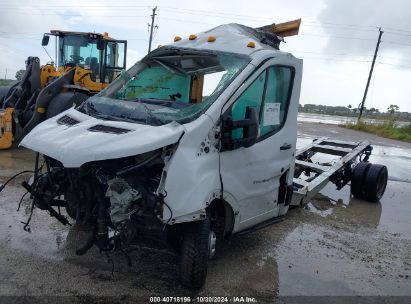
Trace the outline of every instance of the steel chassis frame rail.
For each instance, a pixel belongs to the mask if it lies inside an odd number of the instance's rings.
[[[321,138],[313,141],[311,144],[296,152],[295,159],[295,171],[299,173],[293,180],[293,195],[290,204],[296,206],[305,204],[323,188],[327,183],[331,181],[337,184],[337,189],[340,189],[350,181],[353,165],[358,157],[365,153],[367,160],[372,150],[372,148],[368,141],[356,142],[350,142],[337,140],[333,140],[328,138]],[[311,157],[317,153],[322,153],[342,157],[333,164],[316,164],[311,161]],[[301,172],[314,173],[314,177],[309,178],[306,180],[300,178],[299,175],[304,174]]]

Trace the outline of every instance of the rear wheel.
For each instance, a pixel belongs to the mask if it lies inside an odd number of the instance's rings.
[[[201,288],[204,285],[207,273],[207,267],[210,250],[210,219],[191,223],[184,228],[181,244],[180,261],[180,277],[182,284],[190,288],[197,289]]]
[[[386,166],[377,164],[373,164],[369,169],[365,178],[364,187],[364,198],[369,201],[378,202],[382,197],[385,191],[388,179],[388,171]]]
[[[89,98],[89,96],[83,93],[75,92],[64,92],[55,96],[50,102],[47,108],[47,119],[48,119],[57,115],[61,113],[62,112],[67,110],[73,106],[77,106],[87,99]]]
[[[351,180],[351,192],[356,198],[363,199],[364,197],[364,182],[368,171],[371,166],[371,163],[367,162],[359,162],[354,168]]]

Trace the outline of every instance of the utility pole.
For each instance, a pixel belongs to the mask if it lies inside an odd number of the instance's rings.
[[[362,115],[367,94],[369,86],[371,80],[374,67],[377,55],[381,41],[381,37],[382,37],[383,32],[380,27],[379,30],[379,35],[372,63],[369,74],[365,90],[362,102],[361,101],[360,112],[357,121],[357,123],[360,119]]]
[[[5,78],[4,78],[6,81],[7,77],[7,69],[6,67]]]
[[[156,7],[152,9],[153,12],[151,16],[151,24],[149,24],[150,30],[149,43],[148,50],[148,54],[151,50],[151,46],[153,38],[153,32],[154,28],[158,29],[158,25],[154,25],[156,13],[157,7]]]

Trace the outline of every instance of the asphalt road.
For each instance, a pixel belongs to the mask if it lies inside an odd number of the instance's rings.
[[[78,301],[85,303],[95,300],[94,296],[108,296],[110,301],[121,303],[140,301],[149,302],[151,296],[192,296],[221,296],[225,297],[248,296],[259,302],[269,302],[278,296],[298,296],[302,295],[325,296],[411,296],[411,144],[386,139],[329,125],[299,123],[299,147],[315,138],[326,136],[343,140],[369,140],[375,147],[371,162],[387,164],[390,176],[386,192],[380,203],[369,203],[351,198],[348,186],[337,192],[331,183],[303,209],[292,209],[284,221],[249,235],[231,238],[221,249],[214,260],[210,261],[206,285],[201,291],[194,293],[180,286],[176,267],[177,257],[166,251],[136,247],[130,253],[133,263],[131,267],[127,266],[125,258],[120,254],[109,259],[94,248],[81,257],[75,255],[74,250],[81,242],[85,232],[75,227],[70,228],[64,227],[40,210],[35,210],[30,226],[31,233],[24,231],[22,221],[26,221],[30,210],[29,201],[24,199],[20,211],[16,211],[18,203],[23,192],[16,182],[0,193],[0,303],[17,302],[21,297],[16,298],[7,296],[36,296],[28,302],[69,302]],[[33,154],[26,150],[0,152],[0,180],[4,181],[9,176],[23,169],[31,169]]]

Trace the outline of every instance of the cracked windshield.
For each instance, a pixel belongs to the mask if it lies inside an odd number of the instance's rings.
[[[198,52],[175,50],[167,50],[157,52],[131,68],[127,72],[123,72],[120,76],[111,86],[83,104],[82,109],[88,114],[99,118],[141,123],[153,125],[161,125],[176,121],[180,123],[188,123],[203,113],[218,97],[234,78],[250,61],[249,57],[242,56],[219,52]]]

